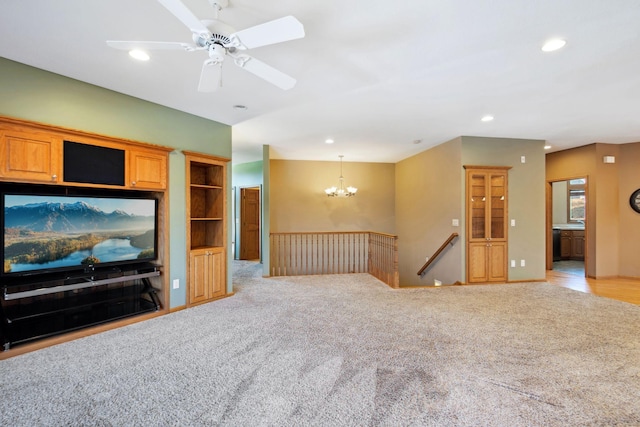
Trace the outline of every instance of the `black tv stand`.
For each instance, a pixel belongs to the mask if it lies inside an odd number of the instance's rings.
[[[0,302],[1,328],[1,344],[4,351],[8,350],[14,346],[104,323],[158,310],[161,308],[156,291],[151,284],[150,279],[161,274],[158,266],[150,264],[136,264],[109,268],[90,267],[81,272],[72,275],[20,278],[3,284]]]

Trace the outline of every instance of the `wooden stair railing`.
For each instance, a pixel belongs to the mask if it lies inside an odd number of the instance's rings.
[[[436,259],[444,250],[447,246],[449,244],[457,237],[458,237],[458,233],[452,233],[449,237],[438,249],[426,262],[418,272],[417,273],[420,277],[423,273]]]
[[[394,235],[368,231],[343,232],[270,232],[270,271],[272,276],[365,273],[369,273],[393,288],[399,288],[398,251],[398,237]]]

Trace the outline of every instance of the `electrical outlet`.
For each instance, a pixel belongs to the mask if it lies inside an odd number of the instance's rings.
[[[441,286],[442,284],[442,282],[436,279],[434,279],[434,285],[437,286]]]
[[[526,158],[525,156],[521,156],[521,163],[524,163],[522,164],[526,163]]]
[[[525,260],[523,259],[521,260],[520,261],[520,265],[521,267],[525,267]]]
[[[515,219],[511,219],[511,226],[514,227],[515,227],[516,223],[516,220]]]
[[[459,219],[452,219],[452,226],[456,226],[455,227],[459,226]]]
[[[179,279],[174,279],[173,282],[173,289],[178,289],[179,287]]]
[[[514,268],[516,267],[516,260],[511,260],[511,267]]]

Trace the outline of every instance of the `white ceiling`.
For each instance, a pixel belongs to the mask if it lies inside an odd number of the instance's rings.
[[[335,160],[343,153],[346,161],[394,162],[461,135],[544,139],[557,150],[598,142],[623,143],[640,141],[640,0],[306,0],[230,0],[230,6],[220,13],[219,19],[240,30],[290,14],[304,23],[306,38],[251,50],[250,54],[299,80],[293,89],[285,92],[226,61],[223,70],[223,88],[214,94],[197,92],[201,64],[206,58],[205,52],[154,51],[150,62],[135,62],[125,52],[107,47],[105,40],[139,40],[191,42],[191,32],[155,0],[0,0],[0,56],[233,126],[233,163],[261,159],[262,144],[270,144],[277,159]],[[214,13],[207,0],[183,0],[198,18],[213,18]],[[541,53],[541,44],[553,36],[567,39],[566,48],[552,53]],[[487,113],[496,117],[491,123],[479,121]],[[245,112],[232,109],[238,103],[249,107]],[[323,143],[329,136],[336,141],[333,145]]]

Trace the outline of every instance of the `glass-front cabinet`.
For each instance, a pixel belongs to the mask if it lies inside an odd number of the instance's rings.
[[[466,172],[467,239],[467,283],[477,283],[505,282],[507,278],[507,225],[508,167],[465,166]]]

